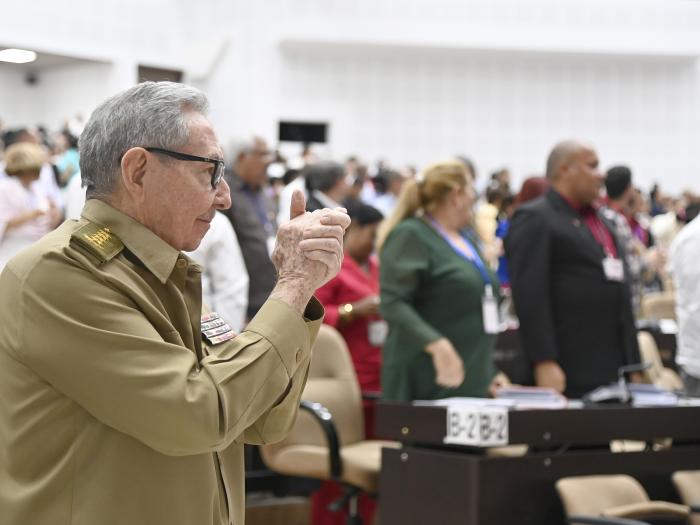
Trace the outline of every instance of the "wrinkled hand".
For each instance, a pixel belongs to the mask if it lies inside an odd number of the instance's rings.
[[[433,362],[436,372],[436,383],[441,386],[448,388],[456,388],[462,384],[465,378],[465,372],[462,360],[449,340],[444,337],[427,345],[425,349],[432,357]]]
[[[272,255],[272,260],[278,272],[278,288],[283,288],[285,297],[278,297],[296,307],[306,304],[315,290],[330,280],[338,273],[343,257],[343,236],[351,220],[343,208],[318,210],[310,213],[305,211],[305,200],[302,191],[295,191],[292,197],[290,220],[279,227],[275,248]]]
[[[554,361],[548,360],[550,361],[543,361],[537,364],[534,369],[536,385],[542,387],[549,387],[555,389],[558,393],[563,393],[566,388],[566,377],[560,366]]]

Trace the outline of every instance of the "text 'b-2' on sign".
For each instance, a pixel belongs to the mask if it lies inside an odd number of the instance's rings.
[[[507,407],[447,406],[446,434],[443,443],[450,444],[485,447],[498,446],[508,445],[508,411]]]

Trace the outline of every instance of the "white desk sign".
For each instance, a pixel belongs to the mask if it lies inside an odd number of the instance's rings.
[[[504,446],[508,444],[508,409],[504,407],[464,406],[447,406],[446,434],[443,443],[460,445],[489,447],[498,446]]]

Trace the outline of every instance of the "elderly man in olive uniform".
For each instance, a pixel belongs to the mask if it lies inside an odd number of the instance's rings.
[[[311,349],[323,312],[311,293],[337,273],[342,256],[342,236],[350,221],[342,209],[304,213],[304,196],[295,194],[291,220],[280,228],[274,257],[279,279],[269,299],[244,332],[236,337],[217,314],[202,315],[200,268],[180,252],[197,248],[216,210],[230,206],[230,192],[223,175],[222,152],[210,122],[206,119],[207,101],[200,91],[174,83],[143,83],[110,98],[95,110],[81,137],[81,172],[89,194],[80,221],[69,221],[12,260],[0,276],[0,525],[105,525],[128,524],[168,525],[243,524],[244,516],[242,443],[264,443],[281,439],[292,424],[308,370]]]

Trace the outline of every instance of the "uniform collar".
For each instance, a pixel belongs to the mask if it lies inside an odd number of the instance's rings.
[[[86,202],[81,215],[88,220],[109,228],[136,257],[164,284],[170,276],[177,261],[181,254],[147,227],[103,201],[95,199],[91,199]]]

